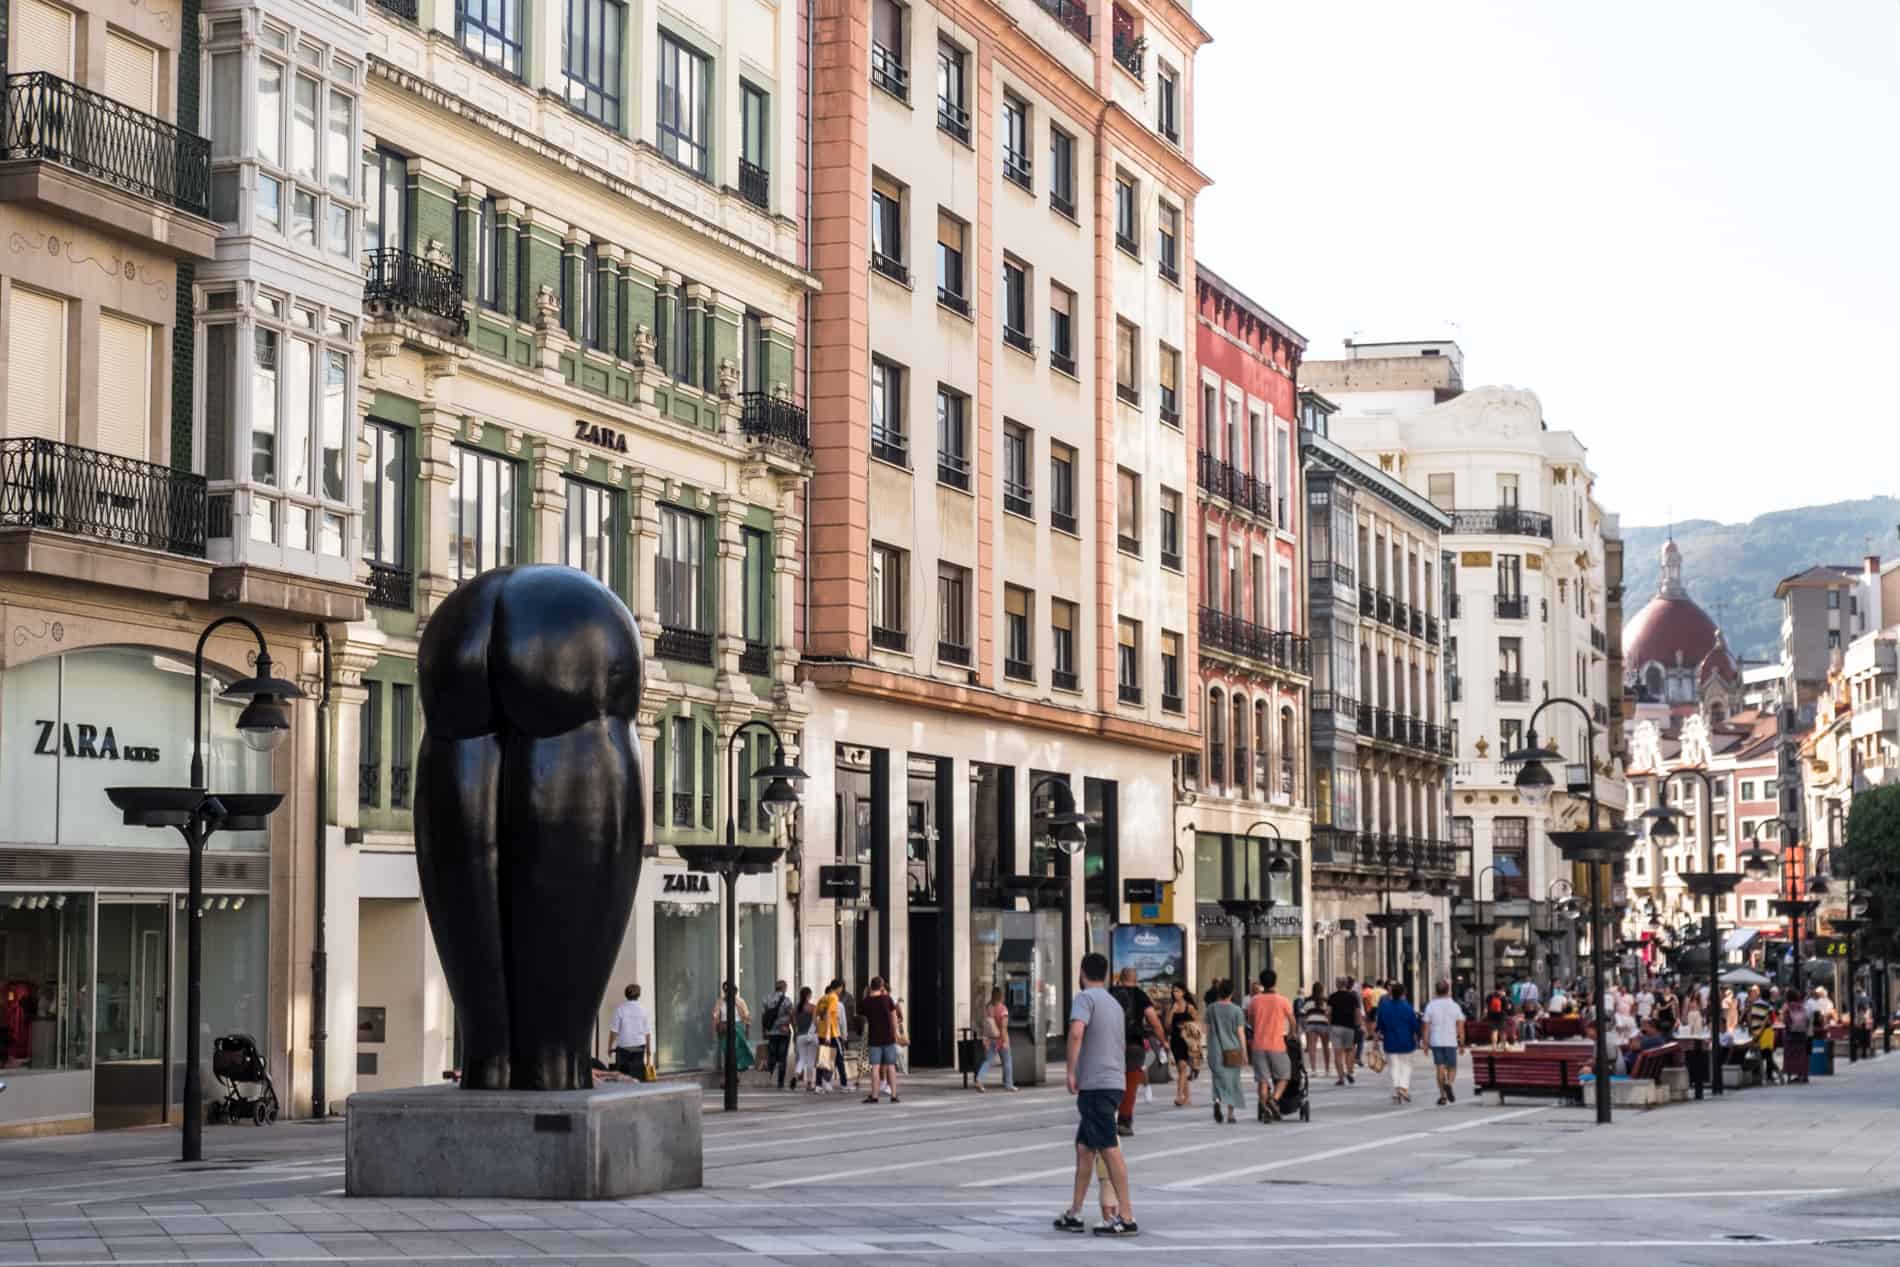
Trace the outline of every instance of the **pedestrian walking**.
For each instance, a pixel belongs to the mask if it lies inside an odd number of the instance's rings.
[[[902,1010],[887,991],[882,977],[873,976],[859,1005],[859,1013],[865,1023],[868,1064],[871,1072],[871,1086],[862,1103],[879,1104],[881,1088],[888,1089],[892,1104],[900,1102],[896,1081],[902,1019]]]
[[[1079,1216],[1095,1173],[1096,1158],[1104,1162],[1115,1197],[1116,1214],[1105,1218],[1094,1230],[1100,1236],[1133,1236],[1138,1234],[1126,1165],[1116,1128],[1117,1108],[1125,1090],[1127,1030],[1122,1006],[1105,987],[1108,974],[1107,959],[1097,951],[1084,955],[1080,967],[1080,989],[1072,1003],[1067,1039],[1067,1086],[1077,1101],[1076,1169],[1071,1204],[1053,1223],[1057,1230],[1080,1234],[1086,1227]]]
[[[785,1089],[789,1068],[793,1003],[784,980],[777,980],[772,991],[760,1002],[761,1030],[766,1039],[768,1051],[765,1073],[769,1078],[775,1074],[778,1089]]]
[[[1773,1022],[1777,1009],[1762,994],[1759,986],[1750,986],[1746,1000],[1745,1023],[1749,1039],[1759,1052],[1762,1068],[1763,1083],[1774,1083],[1778,1078],[1774,1057],[1775,1035]]]
[[[1783,1062],[1786,1079],[1791,1084],[1808,1084],[1812,1041],[1812,1018],[1807,1000],[1797,991],[1790,990],[1782,1009],[1784,1058]]]
[[[1122,1008],[1126,1030],[1124,1060],[1124,1094],[1118,1105],[1117,1130],[1120,1136],[1132,1136],[1133,1117],[1137,1094],[1147,1082],[1146,1062],[1147,1042],[1151,1036],[1165,1046],[1166,1036],[1152,999],[1140,985],[1134,969],[1125,967],[1118,975],[1117,983],[1110,992]]]
[[[722,1066],[726,1031],[732,1020],[736,1007],[737,1023],[737,1070],[741,1073],[753,1068],[754,1050],[749,1038],[750,1012],[744,1000],[730,981],[721,983],[720,1002],[715,1003],[712,1018],[714,1036],[717,1042]]]
[[[1260,991],[1250,998],[1246,1012],[1250,1035],[1257,1099],[1257,1119],[1262,1122],[1277,1121],[1281,1116],[1279,1100],[1291,1075],[1291,1060],[1287,1053],[1287,1042],[1301,1040],[1290,1001],[1276,991],[1277,975],[1273,969],[1263,969],[1259,975]]]
[[[641,1000],[641,985],[630,983],[624,988],[624,1003],[617,1006],[613,1015],[610,1032],[610,1040],[613,1047],[615,1070],[621,1074],[646,1081],[649,1059],[648,1055],[652,1037],[652,1023]]]
[[[1450,982],[1441,979],[1436,985],[1434,999],[1427,1005],[1424,1015],[1427,1043],[1431,1053],[1439,1092],[1437,1104],[1443,1106],[1455,1102],[1455,1083],[1459,1057],[1465,1046],[1465,1018],[1462,1010],[1450,997]]]
[[[1242,1070],[1249,1066],[1244,1012],[1233,1001],[1233,988],[1230,982],[1217,980],[1209,991],[1210,999],[1206,1010],[1207,1054],[1215,1122],[1233,1124],[1236,1120],[1235,1114],[1242,1101]]]
[[[811,986],[801,987],[797,1002],[793,1010],[793,1044],[795,1055],[795,1066],[791,1083],[792,1089],[797,1089],[802,1082],[808,1092],[817,1092],[817,1035],[815,1031],[815,1008]]]
[[[1386,1060],[1393,1092],[1393,1102],[1402,1104],[1410,1102],[1410,1081],[1413,1057],[1416,1051],[1420,1026],[1419,1015],[1405,997],[1405,989],[1401,983],[1394,982],[1376,1010],[1374,1020]]]
[[[1316,979],[1309,994],[1302,999],[1300,1022],[1305,1034],[1306,1046],[1306,1065],[1310,1075],[1331,1071],[1334,1063],[1331,1050],[1329,1009],[1323,984]]]
[[[839,995],[843,988],[841,979],[832,979],[816,1006],[815,1023],[818,1049],[816,1055],[819,1090],[849,1090],[843,1043],[844,1011]]]
[[[984,1092],[983,1080],[992,1062],[1000,1062],[1004,1089],[1010,1093],[1018,1090],[1013,1081],[1013,1059],[1010,1043],[1008,1009],[1004,1002],[1004,991],[998,988],[993,990],[983,1015],[983,1032],[984,1054],[975,1075],[976,1090],[980,1093]]]
[[[1850,1034],[1850,1060],[1871,1058],[1873,1022],[1872,997],[1863,984],[1856,984],[1851,995]]]
[[[1353,1083],[1358,1049],[1363,1040],[1363,1018],[1359,993],[1352,988],[1351,978],[1342,976],[1337,980],[1335,990],[1327,999],[1330,1030],[1330,1043],[1335,1056],[1336,1086]]]
[[[1177,981],[1171,988],[1167,1012],[1164,1023],[1175,1068],[1176,1092],[1174,1102],[1177,1107],[1186,1106],[1191,1102],[1190,1082],[1199,1064],[1199,1050],[1203,1033],[1199,1011],[1185,982]]]

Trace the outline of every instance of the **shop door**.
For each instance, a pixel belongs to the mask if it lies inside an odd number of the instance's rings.
[[[170,962],[169,902],[163,897],[102,896],[99,900],[96,981],[95,1127],[104,1129],[160,1123],[166,1119],[166,1087],[168,1014],[167,967]]]

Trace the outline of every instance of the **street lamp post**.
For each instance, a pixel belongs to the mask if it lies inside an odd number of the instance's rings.
[[[1502,874],[1495,865],[1487,865],[1475,875],[1472,890],[1472,918],[1463,921],[1463,926],[1473,940],[1475,984],[1481,1010],[1485,1004],[1485,971],[1488,947],[1499,922],[1490,918],[1482,894],[1485,874]],[[1495,879],[1493,879],[1493,894],[1495,899]]]
[[[1744,836],[1750,847],[1740,855],[1745,872],[1751,877],[1761,879],[1775,873],[1780,867],[1790,895],[1771,901],[1770,906],[1774,913],[1788,917],[1792,958],[1792,986],[1798,992],[1802,990],[1804,973],[1801,957],[1802,923],[1804,917],[1818,906],[1818,901],[1797,895],[1794,890],[1797,879],[1792,870],[1784,868],[1776,854],[1753,842],[1762,829],[1772,827],[1786,846],[1788,834],[1784,822],[1779,818],[1767,818],[1750,824]],[[1826,892],[1825,882],[1818,877],[1809,887],[1809,892]]]
[[[801,796],[794,785],[807,777],[805,771],[786,761],[783,737],[770,722],[755,718],[736,728],[728,740],[728,808],[724,845],[680,845],[676,849],[693,871],[717,873],[724,881],[726,901],[726,941],[724,1077],[723,1110],[730,1112],[738,1109],[737,884],[743,875],[770,872],[784,851],[779,844],[740,846],[736,839],[735,805],[737,790],[736,749],[739,738],[756,727],[770,733],[774,746],[773,762],[752,772],[752,778],[764,785],[758,797],[758,812],[773,819],[796,806]]]
[[[193,738],[188,787],[117,787],[105,789],[109,801],[123,813],[125,825],[177,829],[188,849],[186,1004],[186,1060],[182,1133],[182,1161],[202,1160],[203,1088],[201,1075],[203,854],[209,838],[219,830],[261,830],[282,799],[281,793],[207,793],[203,753],[204,652],[211,635],[227,624],[241,625],[256,640],[257,654],[253,675],[225,686],[224,697],[249,700],[235,724],[248,747],[261,752],[274,751],[287,738],[290,720],[283,702],[304,696],[296,684],[276,677],[263,633],[254,623],[240,616],[224,616],[208,624],[198,638],[194,654],[193,693]]]
[[[1681,878],[1692,894],[1706,899],[1704,930],[1708,956],[1708,999],[1703,1012],[1710,1036],[1705,1076],[1715,1097],[1724,1094],[1716,1018],[1720,1014],[1719,981],[1720,965],[1717,899],[1732,892],[1743,878],[1740,872],[1718,872],[1715,863],[1712,815],[1715,785],[1713,777],[1703,768],[1686,768],[1659,780],[1658,804],[1644,814],[1651,838],[1665,843],[1679,835],[1678,821],[1686,816],[1668,802],[1668,787],[1673,776],[1695,776],[1704,783],[1703,809],[1709,820],[1704,825],[1705,870],[1681,873]],[[1703,1096],[1700,1082],[1695,1089],[1696,1099]]]
[[[1636,837],[1631,832],[1599,830],[1600,805],[1596,791],[1594,753],[1597,730],[1591,710],[1579,701],[1566,697],[1549,697],[1532,712],[1527,729],[1528,747],[1504,759],[1523,762],[1514,785],[1534,804],[1548,795],[1555,782],[1545,763],[1562,759],[1553,748],[1540,747],[1535,727],[1538,717],[1554,703],[1574,708],[1582,717],[1587,731],[1585,759],[1588,795],[1589,827],[1584,831],[1546,833],[1568,862],[1589,865],[1589,899],[1593,994],[1597,1015],[1594,1068],[1597,1123],[1608,1124],[1612,1119],[1609,1081],[1611,1068],[1603,1003],[1604,983],[1602,912],[1602,867],[1625,858]]]
[[[1532,933],[1541,942],[1545,943],[1546,987],[1553,994],[1558,978],[1557,965],[1559,954],[1554,948],[1555,944],[1567,936],[1580,912],[1573,885],[1566,877],[1558,877],[1548,886],[1545,900],[1550,919],[1563,921],[1533,926]],[[1564,894],[1560,899],[1557,895],[1561,888]]]

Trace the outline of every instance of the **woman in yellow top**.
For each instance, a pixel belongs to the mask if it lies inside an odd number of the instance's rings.
[[[839,996],[843,986],[842,980],[834,979],[827,987],[825,993],[818,1002],[814,1018],[814,1027],[821,1052],[818,1062],[818,1087],[827,1092],[832,1089],[826,1074],[834,1074],[838,1089],[847,1089],[843,1040],[843,1011]],[[831,1054],[828,1062],[823,1053],[828,1050]]]

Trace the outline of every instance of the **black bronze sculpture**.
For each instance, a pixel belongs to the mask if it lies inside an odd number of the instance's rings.
[[[418,654],[424,729],[418,760],[414,820],[421,890],[456,1011],[462,1046],[462,1086],[473,1089],[570,1090],[591,1088],[590,1041],[595,1015],[629,917],[642,860],[645,797],[635,725],[643,678],[639,631],[626,605],[592,577],[568,566],[528,566],[487,571],[459,589],[430,617]]]

